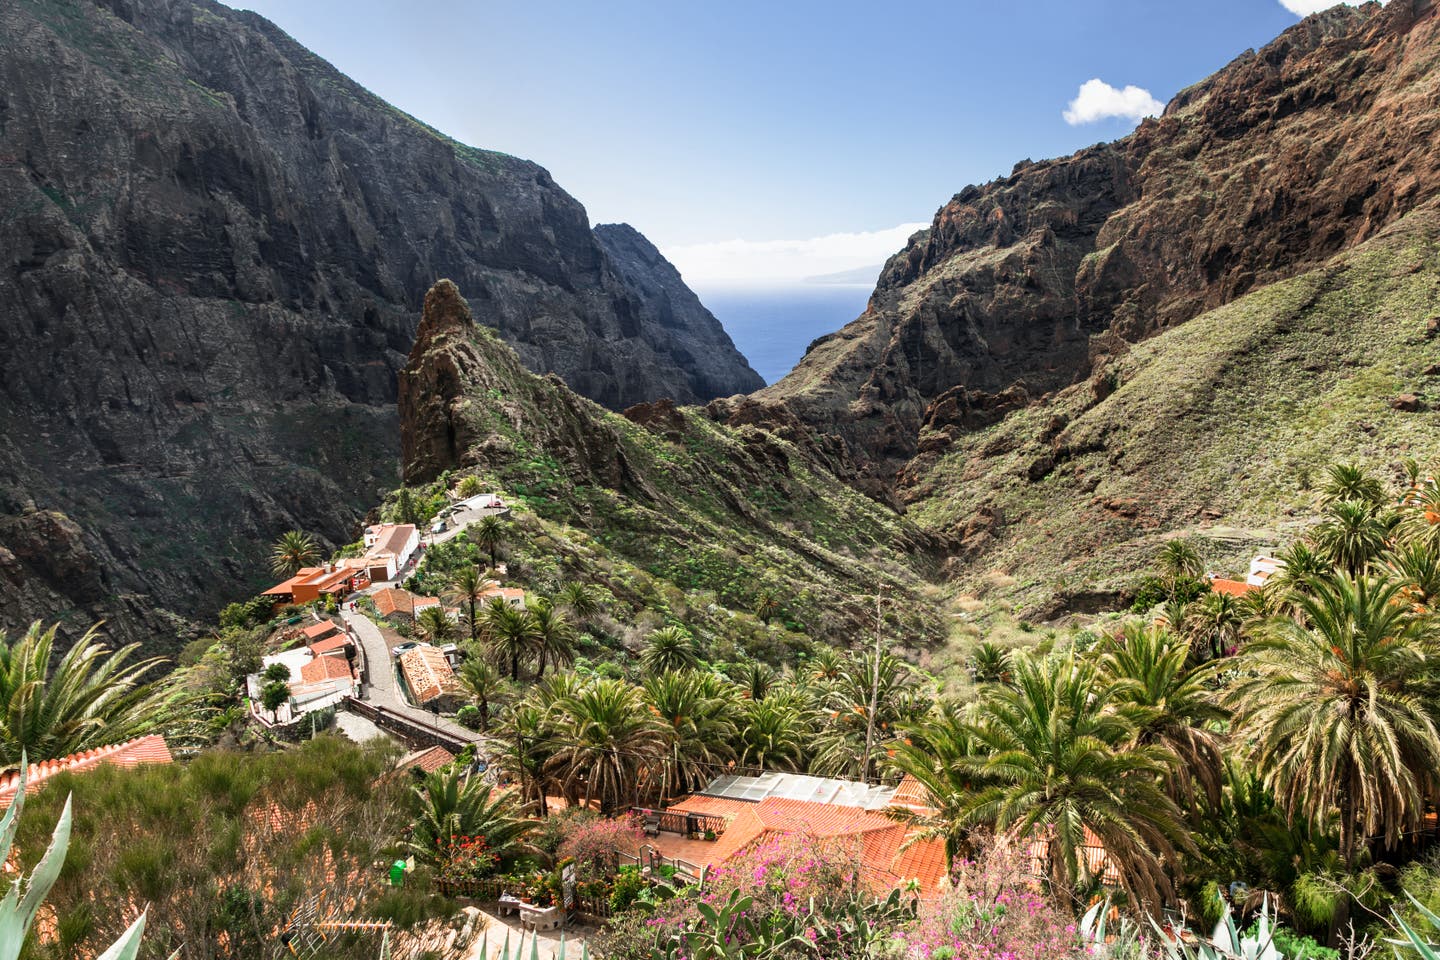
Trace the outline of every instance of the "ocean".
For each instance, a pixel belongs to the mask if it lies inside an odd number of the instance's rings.
[[[719,319],[737,347],[767,384],[774,383],[791,370],[814,339],[839,329],[862,313],[874,286],[842,284],[797,284],[786,286],[739,286],[695,287],[696,293],[707,308]]]

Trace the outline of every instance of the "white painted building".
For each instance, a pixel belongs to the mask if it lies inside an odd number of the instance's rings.
[[[372,581],[393,581],[419,547],[420,539],[418,528],[412,524],[378,524],[365,529],[363,540],[367,552],[361,557]]]

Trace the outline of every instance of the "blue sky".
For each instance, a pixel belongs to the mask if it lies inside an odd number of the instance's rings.
[[[1084,0],[867,2],[791,0],[547,2],[543,0],[235,0],[234,5],[258,11],[383,98],[461,141],[536,160],[587,207],[593,222],[628,220],[673,257],[691,281],[713,281],[761,270],[788,277],[880,261],[900,246],[906,232],[967,184],[1008,173],[1017,159],[1052,157],[1129,132],[1136,116],[1095,117],[1108,107],[1140,114],[1299,20],[1294,10],[1323,8],[1323,0]]]

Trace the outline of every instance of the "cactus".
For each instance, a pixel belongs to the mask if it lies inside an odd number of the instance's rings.
[[[71,797],[67,797],[63,810],[44,855],[29,877],[17,877],[0,906],[0,960],[17,960],[26,937],[44,899],[58,878],[68,850],[72,821]],[[0,862],[8,862],[26,796],[28,765],[26,757],[22,754],[18,784],[13,801],[0,823]],[[96,960],[134,960],[138,953],[148,911],[143,911],[130,927]]]

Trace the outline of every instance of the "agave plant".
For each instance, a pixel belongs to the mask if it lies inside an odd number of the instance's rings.
[[[1262,908],[1258,918],[1255,936],[1244,936],[1237,930],[1229,904],[1225,905],[1223,916],[1217,924],[1210,940],[1192,944],[1166,934],[1152,918],[1150,922],[1160,936],[1160,941],[1166,960],[1285,960],[1284,955],[1276,949],[1273,943],[1273,927],[1268,897],[1262,903]]]
[[[58,878],[68,850],[72,824],[71,798],[67,797],[62,813],[52,833],[52,838],[44,855],[29,877],[17,876],[4,900],[0,902],[0,960],[17,960],[30,928],[46,896]],[[28,770],[27,759],[22,755],[19,780],[12,804],[0,821],[0,862],[10,862],[13,843],[25,799]],[[113,945],[102,953],[96,960],[134,960],[138,953],[147,913],[143,912]],[[178,957],[178,950],[170,959]]]
[[[1397,911],[1392,911],[1396,922],[1401,932],[1406,937],[1405,941],[1390,941],[1397,957],[1401,956],[1398,948],[1407,942],[1416,952],[1420,960],[1440,960],[1440,947],[1421,937],[1400,915]],[[1414,906],[1418,909],[1435,931],[1440,932],[1440,917],[1423,905],[1406,891],[1406,895]]]

